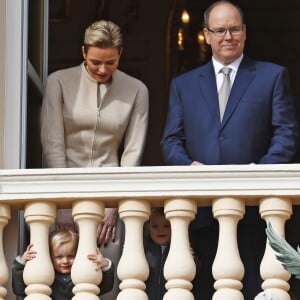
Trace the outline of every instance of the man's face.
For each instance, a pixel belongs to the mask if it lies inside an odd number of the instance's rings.
[[[213,56],[216,60],[224,65],[228,65],[229,64],[236,59],[243,53],[246,37],[246,27],[243,23],[240,15],[237,9],[233,6],[229,4],[220,4],[212,9],[209,18],[209,26],[203,30],[206,40],[207,44],[211,46]],[[221,36],[217,33],[223,32],[223,34],[225,30],[225,35]]]

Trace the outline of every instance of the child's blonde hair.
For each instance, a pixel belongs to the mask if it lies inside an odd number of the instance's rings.
[[[49,239],[49,245],[51,256],[55,248],[57,248],[66,243],[72,243],[74,249],[77,249],[79,240],[79,236],[78,233],[74,232],[73,230],[67,229],[58,229],[60,230],[56,230],[51,233]]]

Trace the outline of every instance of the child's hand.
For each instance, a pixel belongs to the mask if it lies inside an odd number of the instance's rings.
[[[32,249],[33,245],[34,244],[31,244],[27,246],[26,250],[22,256],[22,260],[26,263],[25,264],[29,261],[36,257],[37,252],[36,251]]]
[[[96,249],[96,254],[90,254],[87,256],[89,260],[90,260],[96,264],[96,266],[95,270],[98,271],[103,268],[107,267],[108,266],[108,262],[103,256],[101,253],[99,248]]]

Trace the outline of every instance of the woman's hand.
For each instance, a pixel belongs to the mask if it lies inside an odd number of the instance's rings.
[[[102,244],[106,245],[109,241],[110,239],[113,243],[114,242],[116,238],[116,231],[117,225],[118,213],[117,208],[105,208],[105,217],[104,215],[103,223],[98,225],[97,232],[97,241],[98,245]]]

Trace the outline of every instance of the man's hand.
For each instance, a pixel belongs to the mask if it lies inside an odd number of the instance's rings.
[[[191,164],[192,166],[197,165],[203,165],[203,164],[197,161],[193,161]]]

